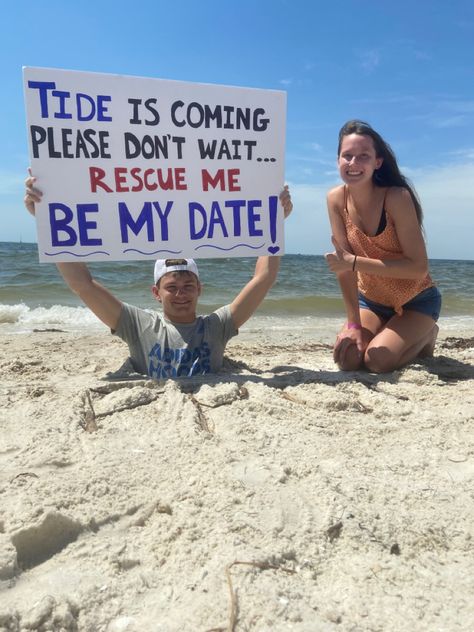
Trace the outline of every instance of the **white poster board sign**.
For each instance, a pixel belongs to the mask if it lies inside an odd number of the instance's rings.
[[[27,67],[23,69],[31,170],[44,194],[36,213],[40,261],[92,261],[179,257],[234,257],[283,254],[283,210],[277,198],[284,184],[284,164],[286,97],[285,92],[95,73]]]

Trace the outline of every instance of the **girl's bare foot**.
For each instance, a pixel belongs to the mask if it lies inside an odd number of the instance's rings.
[[[433,355],[437,337],[439,330],[439,328],[436,324],[430,332],[429,339],[425,346],[421,349],[418,355],[420,357],[432,357]]]

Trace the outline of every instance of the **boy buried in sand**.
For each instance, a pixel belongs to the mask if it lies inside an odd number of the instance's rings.
[[[260,256],[257,260],[254,275],[230,304],[222,307],[208,316],[196,316],[197,304],[202,288],[196,263],[191,259],[156,260],[152,293],[162,305],[164,315],[154,314],[121,302],[93,278],[85,263],[71,262],[56,263],[57,267],[69,287],[113,333],[125,341],[129,347],[131,363],[135,371],[156,379],[197,375],[215,372],[221,368],[226,344],[256,310],[277,278],[280,261],[279,257]],[[35,203],[40,201],[42,194],[34,185],[36,180],[30,173],[26,181],[25,205],[31,214],[35,215]],[[279,196],[286,218],[292,210],[291,198],[287,186]]]

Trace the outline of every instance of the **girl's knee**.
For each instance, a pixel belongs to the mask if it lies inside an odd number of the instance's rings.
[[[364,364],[369,371],[375,373],[385,373],[390,372],[398,367],[399,356],[395,357],[387,347],[371,347],[366,350],[364,358]]]

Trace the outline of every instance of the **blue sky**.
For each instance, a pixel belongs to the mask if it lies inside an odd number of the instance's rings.
[[[321,254],[331,249],[325,199],[326,190],[339,182],[336,166],[337,132],[349,118],[361,118],[372,124],[390,143],[405,174],[412,180],[423,203],[429,256],[433,258],[474,259],[474,3],[470,0],[422,0],[321,2],[306,0],[192,0],[126,2],[122,0],[73,3],[51,0],[10,4],[0,43],[1,90],[0,135],[0,241],[36,241],[35,224],[22,206],[23,182],[29,161],[22,84],[22,66],[41,66],[283,90],[287,91],[286,180],[290,185],[296,208],[286,227],[286,251],[290,253]]]

